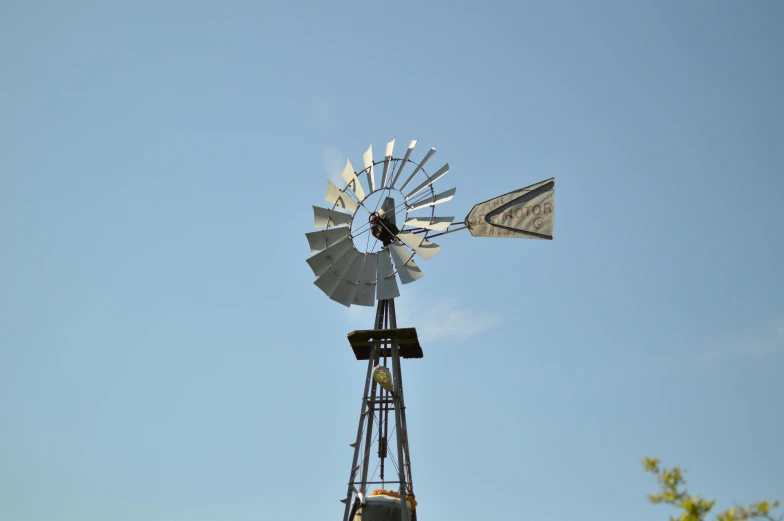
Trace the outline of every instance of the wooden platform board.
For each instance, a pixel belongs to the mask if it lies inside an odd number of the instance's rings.
[[[401,358],[423,358],[423,352],[418,340],[417,334],[415,328],[401,328],[397,329],[371,330],[352,331],[348,335],[349,342],[353,350],[357,360],[368,360],[370,355],[370,349],[372,345],[380,345],[386,343],[397,343],[400,348],[400,354]],[[381,347],[381,356],[391,356],[391,349],[388,347]]]

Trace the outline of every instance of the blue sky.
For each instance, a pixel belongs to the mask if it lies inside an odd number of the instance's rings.
[[[441,186],[458,188],[447,215],[463,216],[478,202],[553,176],[556,180],[555,241],[481,240],[460,232],[441,239],[445,252],[421,265],[427,276],[402,290],[399,324],[419,329],[426,357],[404,365],[414,478],[421,519],[662,520],[669,513],[644,499],[655,485],[639,468],[644,454],[686,467],[693,489],[726,505],[784,495],[784,453],[781,449],[784,360],[783,245],[784,5],[777,1],[717,2],[320,3],[208,2],[5,2],[0,5],[0,394],[0,519],[11,521],[183,521],[339,518],[365,369],[351,354],[345,333],[372,327],[372,311],[347,309],[329,300],[313,285],[304,233],[312,230],[312,204],[321,204],[327,178],[348,156],[356,166],[371,142],[379,156],[386,141],[419,139],[416,160],[432,145],[452,169]]]

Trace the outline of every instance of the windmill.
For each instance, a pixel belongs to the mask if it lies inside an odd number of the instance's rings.
[[[328,180],[326,197],[329,207],[313,206],[314,227],[324,229],[306,234],[313,255],[306,260],[316,277],[315,285],[331,299],[344,305],[377,306],[373,329],[348,333],[348,339],[357,360],[368,361],[356,438],[350,445],[354,450],[344,505],[343,521],[416,520],[416,502],[413,484],[401,366],[401,358],[422,358],[423,352],[415,328],[398,328],[394,300],[400,295],[398,283],[408,284],[422,278],[424,274],[414,259],[430,260],[443,249],[430,239],[466,229],[474,237],[553,239],[554,179],[549,179],[475,205],[462,222],[456,222],[454,217],[436,216],[436,208],[454,198],[455,187],[438,193],[434,185],[450,171],[448,163],[429,175],[426,166],[437,150],[432,147],[418,163],[410,158],[418,141],[411,141],[403,157],[394,157],[394,140],[386,145],[384,160],[373,160],[372,145],[362,156],[364,168],[357,172],[348,160],[341,176],[345,184],[342,188]],[[381,170],[380,183],[376,183],[376,170]]]

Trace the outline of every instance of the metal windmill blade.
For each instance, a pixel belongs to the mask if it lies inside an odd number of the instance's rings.
[[[429,240],[429,236],[446,230],[455,218],[436,216],[432,210],[434,206],[450,200],[455,192],[454,188],[438,195],[433,186],[449,172],[448,163],[432,174],[426,172],[426,164],[437,151],[431,147],[420,162],[410,159],[418,140],[412,140],[402,158],[394,155],[395,139],[386,144],[383,160],[374,161],[372,145],[362,154],[363,170],[357,173],[348,159],[341,176],[345,184],[341,187],[329,180],[325,199],[331,207],[314,206],[314,227],[324,229],[306,233],[312,256],[307,261],[317,278],[314,283],[330,298],[346,306],[354,305],[371,306],[376,302],[395,298],[400,295],[398,282],[406,285],[424,276],[415,259],[416,255],[427,261],[443,249]],[[430,215],[409,217],[409,213],[419,210],[430,210]],[[378,186],[375,174],[376,165],[381,169],[382,174]],[[409,175],[404,173],[409,165]]]

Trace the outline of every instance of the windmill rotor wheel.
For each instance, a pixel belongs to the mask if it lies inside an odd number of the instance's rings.
[[[393,156],[394,140],[387,144],[385,158],[379,161],[372,160],[372,145],[363,155],[364,168],[356,172],[348,159],[342,175],[342,188],[329,180],[325,200],[332,205],[326,208],[314,206],[314,227],[324,230],[306,233],[313,254],[307,261],[317,278],[314,284],[332,299],[346,306],[354,305],[373,306],[376,300],[386,300],[399,296],[398,278],[402,284],[411,283],[424,275],[415,260],[416,255],[427,261],[443,249],[428,240],[429,236],[447,229],[455,217],[436,217],[435,206],[453,199],[455,188],[439,193],[433,184],[449,172],[449,164],[445,165],[433,174],[428,174],[424,166],[436,151],[432,147],[419,163],[409,158],[417,142],[412,140],[403,158]],[[377,180],[378,169],[382,171],[381,179]]]

